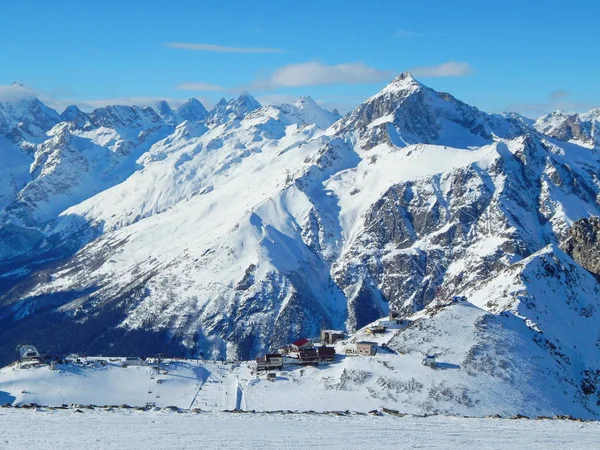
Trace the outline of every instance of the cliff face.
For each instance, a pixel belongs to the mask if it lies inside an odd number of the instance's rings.
[[[595,275],[600,279],[600,217],[591,217],[577,220],[570,229],[568,238],[564,245],[565,251],[583,267]]]

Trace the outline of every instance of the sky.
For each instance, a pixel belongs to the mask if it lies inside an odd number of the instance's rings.
[[[491,3],[478,0],[401,0],[241,1],[135,0],[71,1],[5,0],[0,20],[0,100],[11,94],[11,82],[21,83],[58,111],[73,103],[87,109],[113,103],[147,103],[163,98],[175,103],[196,96],[209,108],[221,97],[229,98],[247,90],[263,103],[281,103],[308,94],[324,106],[346,112],[385,86],[398,72],[409,71],[424,84],[449,93],[488,112],[514,111],[533,117],[558,109],[581,111],[600,106],[600,27],[596,24],[600,13],[599,0],[558,1],[506,0]]]

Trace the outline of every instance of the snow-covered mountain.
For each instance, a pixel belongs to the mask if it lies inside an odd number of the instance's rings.
[[[541,132],[566,142],[573,141],[582,145],[590,147],[596,147],[600,145],[600,108],[596,108],[586,113],[580,114],[572,114],[561,111],[556,111],[540,118],[534,123],[535,128]]]
[[[302,336],[315,336],[323,326],[356,330],[394,310],[406,319],[456,295],[466,295],[479,310],[475,316],[456,314],[456,326],[476,327],[470,336],[451,335],[442,353],[465,349],[459,358],[469,377],[498,376],[518,390],[521,375],[539,369],[545,384],[562,384],[592,414],[598,414],[596,386],[600,365],[597,357],[600,323],[597,280],[561,249],[575,220],[600,215],[599,149],[593,112],[579,117],[590,138],[558,134],[559,119],[540,118],[535,124],[517,115],[490,115],[419,83],[409,74],[402,74],[344,118],[324,110],[307,96],[291,104],[262,106],[248,94],[220,103],[206,115],[194,102],[176,111],[162,102],[158,109],[120,106],[102,108],[88,114],[71,107],[53,124],[39,124],[38,140],[0,139],[0,153],[11,156],[0,194],[1,253],[0,360],[9,361],[11,348],[20,341],[43,342],[48,349],[91,353],[152,354],[160,351],[184,355],[249,357]],[[424,327],[413,338],[425,342],[441,330]],[[540,362],[509,372],[524,357]],[[498,348],[511,349],[506,357]]]
[[[206,119],[208,115],[208,112],[202,103],[196,99],[192,98],[174,110],[166,101],[160,101],[155,106],[156,111],[164,122],[170,125],[176,125],[185,121],[200,121]]]

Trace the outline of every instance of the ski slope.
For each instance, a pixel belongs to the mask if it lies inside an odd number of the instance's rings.
[[[284,410],[299,411],[353,411],[364,412],[389,408],[411,414],[441,414],[483,417],[490,415],[509,417],[519,414],[530,417],[570,415],[579,418],[597,420],[598,416],[592,404],[595,398],[577,398],[578,368],[561,367],[539,346],[530,344],[536,335],[522,320],[511,315],[492,315],[469,301],[430,307],[409,317],[396,327],[390,327],[385,333],[373,336],[365,328],[336,345],[336,361],[315,367],[286,363],[273,382],[268,380],[265,373],[257,372],[253,361],[224,362],[200,360],[168,359],[162,362],[159,374],[150,359],[148,365],[123,367],[123,358],[72,358],[67,364],[57,364],[54,371],[49,366],[27,367],[14,364],[0,370],[0,404],[11,403],[15,405],[33,404],[59,406],[63,404],[153,406],[162,407],[173,406],[189,410],[217,411],[234,410],[263,412]],[[345,349],[365,340],[378,344],[378,353],[374,356],[345,356]],[[421,364],[425,355],[436,355],[437,363],[435,369]]]

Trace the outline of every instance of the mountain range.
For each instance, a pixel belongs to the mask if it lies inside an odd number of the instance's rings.
[[[247,92],[232,100],[221,100],[210,112],[195,98],[175,109],[163,101],[153,107],[109,106],[86,113],[71,105],[61,115],[33,97],[0,105],[0,364],[14,359],[14,346],[26,342],[54,352],[149,355],[158,353],[213,358],[250,358],[303,336],[316,336],[323,327],[353,331],[393,312],[405,318],[431,310],[431,319],[417,321],[391,344],[406,352],[433,352],[465,347],[463,362],[475,378],[480,372],[518,385],[515,367],[539,370],[545,383],[561,385],[577,405],[593,414],[600,413],[600,305],[593,217],[600,216],[600,109],[583,114],[552,113],[533,121],[514,113],[487,114],[449,95],[426,87],[406,72],[344,117],[324,109],[308,96],[289,104],[263,106]],[[439,317],[454,296],[465,296],[478,314],[443,313],[456,325],[475,329],[467,343],[463,334],[448,332],[447,349],[427,346],[442,328]]]

